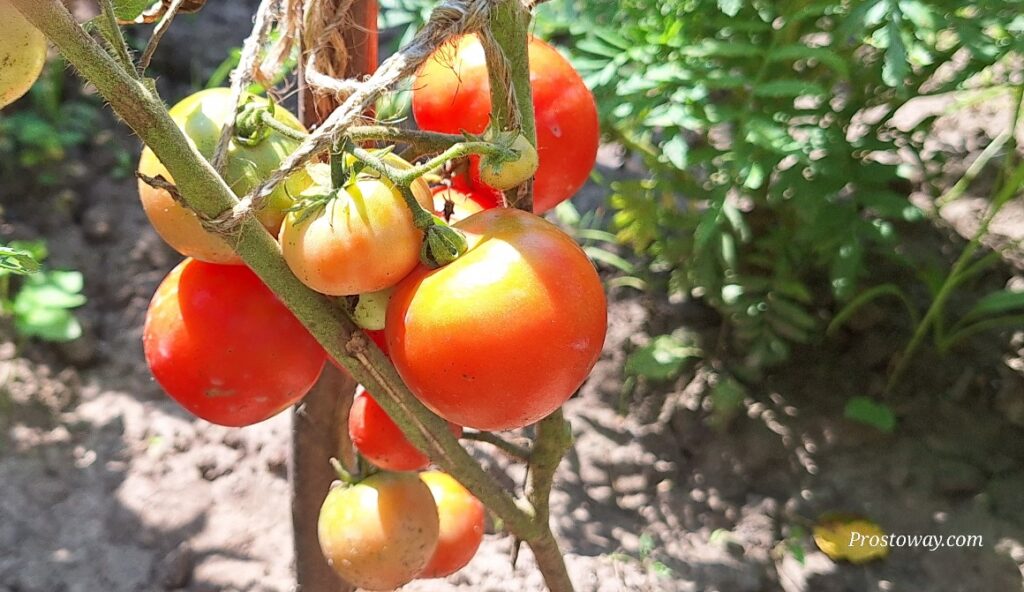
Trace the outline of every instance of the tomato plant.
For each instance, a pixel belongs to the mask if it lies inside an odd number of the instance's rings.
[[[414,225],[412,216],[399,190],[378,175],[369,171],[357,172],[353,167],[351,176],[340,189],[333,187],[334,181],[324,165],[320,170],[310,168],[317,182],[303,195],[314,202],[308,206],[316,211],[302,209],[289,213],[281,229],[280,238],[283,254],[291,269],[302,282],[316,291],[331,295],[351,295],[382,290],[395,284],[413,269],[419,260],[424,233]],[[418,203],[428,210],[432,209],[433,201],[428,185],[421,178],[412,183],[411,190]],[[407,170],[411,165],[395,155],[385,154],[384,161],[399,170]],[[354,159],[350,159],[350,166],[355,167]]]
[[[428,485],[435,501],[439,517],[439,537],[437,547],[428,564],[419,577],[426,578],[444,577],[458,571],[470,562],[482,542],[485,524],[485,514],[483,504],[450,475],[439,471],[429,471],[420,474],[420,478]]]
[[[357,449],[366,459],[379,468],[391,471],[413,471],[425,469],[429,464],[429,458],[410,443],[398,427],[370,394],[360,387],[355,397],[349,414],[348,427],[351,440]],[[456,437],[461,436],[462,428],[450,423],[449,428]]]
[[[141,201],[149,220],[163,239],[181,254],[211,263],[241,263],[224,239],[204,229],[195,213],[178,203],[167,190],[155,188],[140,179],[139,188]],[[243,196],[268,176],[298,146],[298,142],[275,131],[268,131],[266,137],[258,138],[252,143],[232,139],[227,155],[224,178],[236,195]],[[230,88],[213,88],[196,93],[186,98],[170,109],[170,115],[202,155],[208,159],[213,157],[223,126],[236,114],[230,98]],[[292,196],[300,194],[311,181],[300,171],[274,190],[257,215],[268,231],[276,235],[286,211],[292,204]],[[138,172],[149,177],[161,176],[169,182],[174,180],[149,147],[143,149]],[[286,126],[303,131],[301,124],[284,108],[277,106],[273,110],[274,118]],[[244,99],[260,105],[269,105],[266,99],[249,96]]]
[[[187,258],[165,278],[156,291],[146,316],[143,339],[146,360],[156,380],[172,398],[193,414],[210,422],[228,426],[245,426],[264,420],[280,412],[303,397],[316,381],[324,365],[325,353],[319,344],[256,275],[246,267],[217,265]]]
[[[529,64],[537,131],[538,168],[535,179],[534,212],[543,213],[575,194],[585,183],[595,162],[599,139],[599,126],[596,106],[592,95],[570,63],[552,47],[540,39],[531,38],[529,44]],[[423,129],[449,133],[469,132],[479,134],[488,126],[491,111],[489,83],[483,48],[475,36],[465,36],[455,41],[454,47],[444,46],[421,69],[414,83],[412,106],[416,122]]]
[[[349,583],[368,590],[392,590],[407,583],[420,574],[430,559],[438,543],[439,525],[438,511],[428,486],[414,473],[377,473],[352,486],[336,486],[328,494],[322,506],[318,521],[318,536],[323,553],[334,570]]]
[[[0,37],[0,108],[7,106],[25,94],[39,77],[44,66],[47,49],[47,42],[43,33],[30,24],[7,0],[0,0],[0,23],[3,23],[3,33]]]
[[[385,331],[391,357],[404,381],[423,403],[450,422],[483,430],[506,430],[528,425],[552,413],[579,387],[599,357],[606,330],[606,301],[600,279],[592,263],[571,238],[542,218],[520,211],[501,208],[483,211],[455,225],[466,234],[471,249],[453,263],[436,271],[420,266],[398,285],[388,308]]]

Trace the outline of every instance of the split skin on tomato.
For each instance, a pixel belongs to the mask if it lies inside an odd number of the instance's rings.
[[[335,296],[360,294],[379,291],[394,285],[412,270],[419,260],[424,233],[415,227],[411,213],[399,190],[374,172],[365,170],[340,190],[333,190],[328,169],[315,165],[309,171],[316,182],[307,190],[306,195],[334,195],[312,212],[299,210],[289,213],[281,229],[280,238],[283,255],[294,274],[306,285],[319,292]],[[416,201],[428,211],[432,210],[432,195],[425,181],[417,178],[411,188]],[[383,156],[384,161],[399,170],[408,169],[411,165],[394,154]]]
[[[392,590],[411,581],[421,573],[433,554],[438,542],[439,526],[438,511],[429,487],[414,473],[384,473],[375,474],[352,486],[337,486],[329,492],[322,506],[318,521],[318,533],[321,549],[329,564],[344,580],[357,587],[368,590]]]
[[[460,190],[453,187],[438,186],[432,189],[434,204],[434,213],[452,225],[482,210],[493,206],[489,204],[485,207],[481,202],[488,203],[489,195],[476,196],[472,190]]]
[[[425,469],[430,463],[428,456],[414,447],[384,410],[366,390],[359,386],[349,414],[348,428],[350,437],[357,450],[370,462],[381,469],[393,471],[415,471]],[[449,428],[456,437],[461,437],[462,428],[449,422]]]
[[[508,430],[534,423],[559,408],[583,382],[599,357],[606,333],[607,316],[604,290],[594,266],[573,239],[542,218],[517,210],[499,208],[478,213],[454,226],[465,233],[470,249],[453,263],[438,269],[418,268],[398,285],[388,307],[385,330],[390,355],[406,384],[423,403],[444,418],[459,425],[484,430]]]
[[[429,471],[420,474],[420,478],[428,485],[436,503],[439,517],[439,538],[437,547],[426,568],[418,577],[423,578],[432,578],[445,577],[456,572],[468,564],[476,553],[482,541],[485,527],[485,510],[483,504],[455,479],[448,474],[438,471]]]
[[[593,96],[571,64],[551,46],[536,37],[529,40],[530,75],[536,119],[539,166],[535,179],[534,212],[543,213],[575,194],[585,183],[595,163],[599,140],[599,125],[596,106]],[[489,84],[483,48],[475,36],[469,35],[442,47],[421,67],[414,84],[412,107],[416,122],[422,129],[447,133],[483,133],[488,125],[491,111]]]
[[[204,229],[195,213],[181,205],[166,190],[154,188],[140,179],[138,186],[142,204],[151,224],[169,245],[183,255],[210,263],[241,264],[226,241]],[[236,115],[228,88],[213,88],[193,94],[171,108],[170,116],[200,153],[209,160],[213,157],[224,125]],[[225,180],[237,197],[243,197],[267,178],[300,143],[272,130],[267,136],[251,147],[233,138],[229,146],[224,174]],[[274,190],[257,213],[258,220],[276,237],[287,208],[293,204],[293,198],[309,186],[310,181],[304,170],[291,176]],[[172,183],[173,178],[148,147],[143,150],[139,165],[139,172],[149,177],[161,176]],[[289,127],[305,131],[299,121],[283,107],[275,106],[274,119]],[[267,99],[247,95],[242,99],[266,106]]]
[[[0,22],[2,26],[0,34],[0,108],[7,106],[26,94],[39,77],[45,64],[47,45],[45,36],[18,12],[9,0],[0,0]]]
[[[146,361],[155,379],[172,398],[193,414],[212,423],[228,426],[245,426],[262,421],[282,411],[302,398],[315,383],[324,365],[326,353],[293,315],[248,267],[216,265],[187,258],[163,280],[152,299],[145,321],[143,340]]]

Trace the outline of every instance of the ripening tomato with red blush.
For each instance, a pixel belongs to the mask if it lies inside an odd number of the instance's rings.
[[[569,62],[551,46],[532,36],[529,41],[530,76],[536,120],[539,166],[535,178],[534,212],[543,213],[575,194],[585,183],[595,163],[600,134],[596,103],[582,79]],[[491,110],[489,82],[483,48],[475,35],[466,35],[438,49],[419,71],[414,84],[412,107],[415,120],[422,129],[447,133],[483,133],[489,122]]]
[[[187,258],[160,283],[147,312],[143,334],[145,358],[155,379],[172,398],[193,414],[212,423],[236,427],[260,422],[282,411],[302,398],[311,388],[321,373],[326,355],[319,343],[249,268],[243,266],[210,264]]]
[[[583,382],[599,357],[606,334],[607,314],[603,286],[591,261],[573,239],[543,218],[515,209],[498,208],[479,212],[454,226],[465,233],[470,249],[451,264],[434,270],[421,265],[398,284],[388,306],[385,331],[391,358],[407,386],[425,405],[450,422],[482,430],[508,430],[534,423],[559,408]]]

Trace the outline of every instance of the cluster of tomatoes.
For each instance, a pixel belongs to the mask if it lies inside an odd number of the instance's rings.
[[[405,193],[350,154],[332,164],[313,164],[287,178],[261,205],[256,217],[279,242],[284,260],[299,280],[317,292],[334,297],[390,358],[411,392],[461,436],[462,429],[507,430],[531,425],[559,408],[582,383],[598,359],[606,331],[606,300],[593,264],[568,235],[535,214],[502,207],[503,164],[472,156],[458,174],[433,189],[421,178],[407,188],[419,205],[452,223],[466,238],[468,251],[441,268],[422,262],[424,232],[416,226]],[[150,221],[165,241],[187,258],[161,282],[148,310],[143,337],[146,360],[157,382],[176,401],[198,417],[225,426],[245,426],[267,419],[299,401],[315,384],[327,358],[323,348],[226,243],[168,191],[172,176],[148,147],[139,161],[141,202]],[[347,425],[356,449],[378,470],[356,484],[334,488],[323,504],[318,531],[324,554],[342,578],[366,589],[391,589],[418,577],[441,577],[460,569],[473,557],[484,530],[484,506],[454,479],[440,472],[423,472],[430,460],[410,443],[369,392],[358,392]],[[534,212],[543,213],[579,190],[593,165],[599,138],[594,100],[573,68],[553,48],[534,38],[529,45],[538,136]],[[418,73],[413,100],[414,117],[422,130],[482,134],[489,123],[490,101],[484,52],[475,37],[465,37],[433,59]],[[248,96],[244,105],[264,109],[279,125],[233,136],[224,164],[223,177],[237,196],[248,194],[299,146],[297,138],[273,127],[304,128],[288,111],[261,98]],[[173,119],[205,158],[212,158],[224,125],[237,115],[228,89],[209,89],[188,97],[169,110]],[[388,150],[378,154],[392,169],[408,170],[412,165]],[[533,148],[512,143],[512,149],[524,155]]]

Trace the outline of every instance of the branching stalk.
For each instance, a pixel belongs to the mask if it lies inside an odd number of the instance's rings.
[[[488,432],[470,431],[468,430],[463,432],[462,437],[463,439],[487,443],[497,448],[517,460],[526,461],[530,459],[531,452],[529,448],[509,441],[494,433]]]

